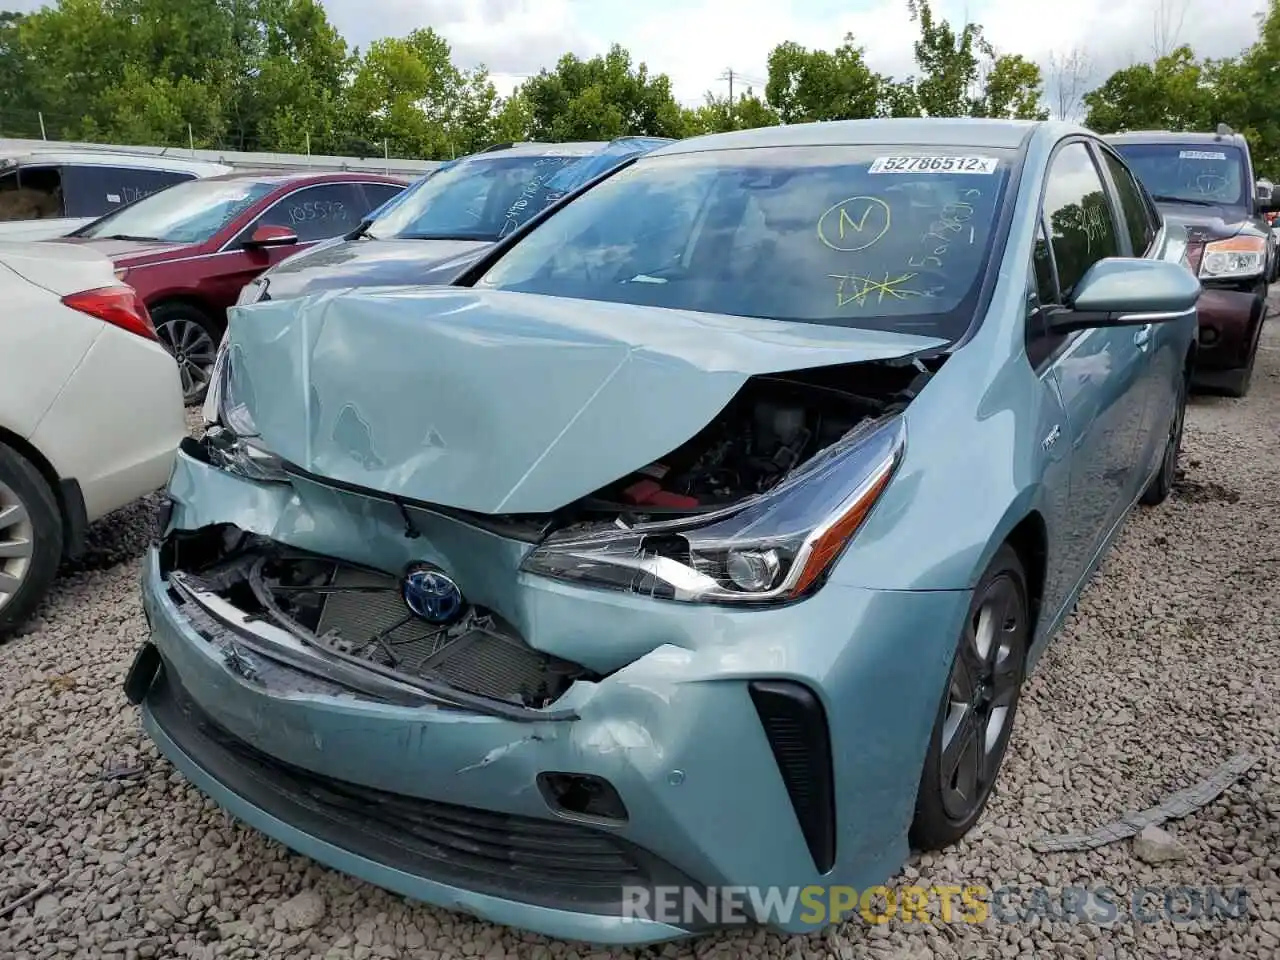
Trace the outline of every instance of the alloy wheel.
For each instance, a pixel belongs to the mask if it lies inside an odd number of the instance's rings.
[[[199,399],[209,382],[213,365],[216,357],[217,345],[202,325],[193,320],[177,317],[157,324],[156,331],[159,340],[177,360],[185,402],[191,403]]]
[[[991,580],[967,625],[949,679],[939,758],[943,809],[955,821],[965,821],[983,803],[997,775],[1012,726],[1013,714],[1021,688],[1026,629],[1024,604],[1019,587],[1007,573]]]
[[[30,567],[34,549],[33,527],[26,507],[12,488],[0,480],[0,609],[19,591]]]

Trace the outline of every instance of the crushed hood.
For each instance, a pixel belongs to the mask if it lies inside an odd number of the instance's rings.
[[[486,514],[549,513],[666,455],[696,434],[732,399],[749,376],[899,357],[945,345],[946,340],[849,328],[713,315],[513,293],[444,287],[377,289],[335,292],[232,309],[227,356],[235,372],[237,399],[253,415],[263,446],[313,474],[398,497]]]

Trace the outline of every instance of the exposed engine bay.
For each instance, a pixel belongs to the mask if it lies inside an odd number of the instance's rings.
[[[427,681],[469,694],[535,709],[551,705],[577,679],[595,679],[587,669],[533,649],[497,614],[478,606],[469,606],[447,624],[430,623],[413,612],[405,602],[401,577],[296,550],[228,525],[175,535],[167,543],[161,560],[184,601],[212,594],[251,619],[273,624],[307,645],[350,663],[358,663],[388,677]]]
[[[858,367],[828,368],[801,374],[751,378],[715,420],[670,455],[601,490],[579,506],[589,512],[620,511],[644,515],[675,514],[713,509],[767,491],[778,484],[789,472],[841,438],[861,422],[906,406],[929,374],[924,367],[865,364]],[[866,375],[855,380],[867,393],[853,392],[841,381],[855,370]]]
[[[525,710],[543,710],[554,704],[575,681],[601,679],[586,668],[535,649],[496,612],[466,600],[445,570],[437,571],[456,595],[457,609],[437,617],[426,616],[409,595],[412,568],[387,572],[300,550],[225,524],[172,532],[161,546],[161,568],[176,601],[196,608],[191,621],[234,662],[240,645],[264,638],[255,624],[267,624],[287,637],[347,671],[337,682],[351,684],[351,667],[434,693],[445,690]],[[930,367],[919,361],[861,364],[749,379],[725,408],[691,439],[664,457],[551,514],[479,515],[437,505],[403,501],[372,490],[366,495],[398,506],[408,540],[420,538],[423,511],[455,519],[509,539],[538,545],[556,532],[634,524],[713,511],[771,490],[791,473],[862,423],[904,409],[932,375]],[[233,433],[215,430],[183,447],[215,467],[243,473],[243,459],[228,455],[238,441]]]

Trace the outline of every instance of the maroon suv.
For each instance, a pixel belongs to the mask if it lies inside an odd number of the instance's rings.
[[[186,401],[195,403],[203,396],[226,319],[226,309],[235,303],[242,287],[266,269],[313,244],[350,234],[370,212],[400,192],[407,181],[371,173],[279,174],[244,172],[180,183],[114,212],[57,241],[92,245],[114,260],[118,275],[138,291],[152,316],[159,338],[178,360]]]
[[[1198,304],[1199,338],[1192,384],[1199,388],[1242,398],[1249,389],[1262,327],[1268,315],[1268,284],[1275,279],[1278,265],[1275,237],[1264,215],[1276,207],[1271,184],[1256,180],[1245,137],[1222,128],[1216,133],[1178,132],[1132,132],[1107,137],[1142,182],[1169,228],[1186,231],[1188,263],[1198,274],[1204,291]]]

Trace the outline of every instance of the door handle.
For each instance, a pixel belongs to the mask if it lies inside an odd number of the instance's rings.
[[[1136,346],[1145,351],[1149,346],[1152,325],[1147,324],[1137,330],[1134,335],[1133,341]]]

